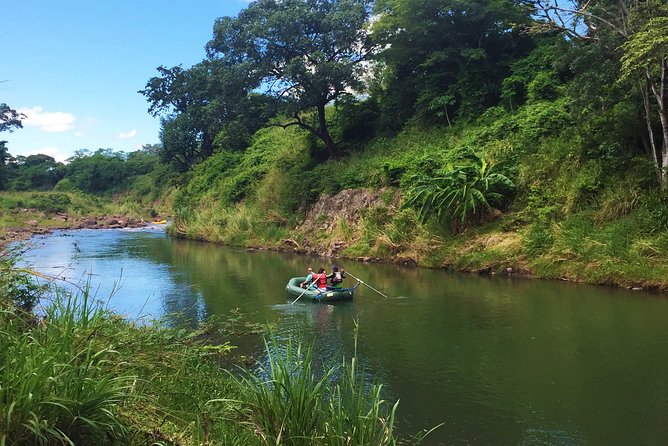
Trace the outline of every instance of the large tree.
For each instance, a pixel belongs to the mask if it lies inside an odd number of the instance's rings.
[[[369,17],[371,0],[258,0],[253,2],[235,18],[223,17],[215,22],[213,39],[207,44],[207,51],[210,58],[231,66],[242,66],[248,78],[257,81],[256,88],[267,92],[281,101],[285,113],[289,118],[276,124],[283,127],[298,126],[310,132],[323,142],[331,157],[336,156],[338,148],[330,133],[326,113],[326,106],[344,95],[360,92],[363,88],[363,63],[371,52],[366,24]]]
[[[472,118],[499,101],[502,80],[509,74],[511,64],[530,50],[533,45],[529,36],[522,32],[528,20],[530,10],[519,0],[376,0],[376,10],[379,18],[374,27],[374,39],[384,48],[378,57],[385,65],[384,80],[380,90],[374,93],[380,98],[386,127],[399,126],[416,112],[423,118],[438,122],[451,123],[455,115]]]
[[[273,111],[266,96],[251,94],[252,89],[258,82],[250,77],[242,64],[228,64],[215,60],[206,60],[188,69],[178,66],[170,68],[158,67],[160,75],[152,78],[147,83],[145,89],[140,91],[150,101],[149,114],[162,117],[162,149],[160,154],[163,162],[172,162],[179,170],[184,170],[193,164],[207,158],[218,148],[232,150],[242,150],[248,146],[251,135],[266,123]]]
[[[668,106],[666,102],[666,79],[668,58],[668,4],[663,0],[573,0],[562,2],[551,0],[538,0],[533,2],[536,15],[539,19],[537,29],[542,30],[557,30],[564,33],[570,38],[585,44],[607,46],[616,57],[616,70],[621,81],[633,81],[639,93],[645,125],[645,136],[642,141],[653,162],[658,181],[664,190],[668,190]]]
[[[0,132],[7,131],[11,132],[15,129],[22,128],[22,124],[21,121],[26,117],[21,113],[17,112],[16,110],[12,109],[5,103],[0,103]]]
[[[8,164],[11,170],[11,177],[9,189],[22,191],[27,190],[50,190],[64,177],[64,164],[55,161],[53,157],[42,154],[22,156],[11,157]]]

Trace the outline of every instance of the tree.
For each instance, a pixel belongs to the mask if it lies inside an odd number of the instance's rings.
[[[12,177],[9,185],[11,190],[48,190],[53,188],[64,175],[64,165],[55,161],[55,159],[50,156],[42,154],[35,154],[37,155],[19,156],[10,160],[10,166],[13,168]]]
[[[363,90],[363,64],[372,50],[365,25],[369,16],[370,0],[258,0],[252,3],[235,18],[223,17],[215,21],[213,38],[207,45],[207,52],[210,59],[220,61],[227,66],[241,67],[246,78],[256,82],[255,87],[263,90],[280,101],[289,119],[278,123],[282,127],[297,126],[310,132],[323,142],[330,155],[335,156],[338,152],[338,148],[330,133],[325,110],[327,105],[341,97]]]
[[[88,150],[82,150],[76,151],[74,156],[69,159],[66,169],[66,176],[77,189],[89,193],[104,193],[123,185],[123,180],[127,178],[128,174],[125,164],[125,154],[118,152],[114,152],[110,149],[99,149],[92,153]]]
[[[4,103],[0,103],[0,132],[6,131],[11,132],[17,128],[22,128],[22,124],[21,120],[25,118],[25,115],[14,110]],[[6,163],[9,158],[9,154],[6,145],[7,141],[0,141],[0,190],[4,190],[7,186],[8,180],[8,171]]]
[[[657,175],[663,190],[668,190],[668,113],[666,101],[666,77],[668,54],[668,8],[666,8],[666,16],[651,18],[637,33],[633,34],[623,46],[624,54],[622,58],[622,79],[633,78],[638,84],[643,98],[644,112],[651,154]],[[660,135],[655,134],[652,118],[653,113],[659,119],[660,127]]]
[[[150,79],[141,93],[146,96],[150,104],[149,113],[163,118],[161,159],[165,162],[173,162],[181,171],[207,158],[218,148],[241,150],[249,145],[251,135],[265,124],[273,112],[266,99],[262,95],[250,94],[252,87],[258,83],[250,80],[240,65],[225,64],[220,61],[204,61],[188,69],[178,66],[168,69],[164,67],[157,68],[161,75]]]
[[[7,162],[9,155],[6,145],[7,141],[0,141],[0,190],[5,190],[7,187],[9,172],[7,166]]]
[[[467,118],[477,116],[486,108],[499,102],[502,80],[508,75],[510,64],[532,49],[531,38],[521,32],[524,24],[528,24],[529,10],[518,0],[377,0],[376,9],[379,18],[374,27],[373,37],[383,49],[377,58],[385,64],[384,80],[381,90],[374,93],[380,98],[385,120],[391,127],[400,125],[417,112],[419,117],[430,121],[451,123],[455,114]]]
[[[634,80],[640,95],[647,136],[642,140],[652,160],[659,183],[663,190],[668,190],[668,112],[665,101],[666,75],[666,63],[668,56],[668,6],[664,0],[593,0],[587,1],[571,0],[565,4],[552,0],[539,0],[534,2],[535,12],[539,20],[536,30],[556,30],[564,33],[572,39],[608,46],[616,52],[621,48],[621,53],[616,61],[620,81]],[[660,132],[654,131],[658,127]]]
[[[0,132],[7,131],[11,132],[17,128],[22,128],[22,124],[21,120],[25,119],[25,115],[16,111],[12,109],[5,103],[0,103]]]

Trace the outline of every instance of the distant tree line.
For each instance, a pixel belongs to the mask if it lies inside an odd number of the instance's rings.
[[[80,150],[65,163],[57,162],[53,157],[42,154],[23,156],[12,156],[4,150],[5,156],[0,164],[0,190],[22,191],[51,190],[55,188],[62,191],[71,191],[76,190],[93,194],[105,194],[111,192],[125,190],[128,179],[154,171],[160,162],[154,146],[147,146],[141,150],[128,153],[114,151],[110,149]]]

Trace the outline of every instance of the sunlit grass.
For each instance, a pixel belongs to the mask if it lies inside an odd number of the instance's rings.
[[[340,365],[319,370],[313,368],[313,349],[299,341],[289,340],[284,346],[273,338],[265,343],[266,360],[255,371],[231,376],[239,389],[240,400],[230,402],[236,405],[241,418],[258,436],[264,444],[299,446],[316,445],[397,445],[394,422],[398,402],[393,405],[382,399],[380,385],[365,381],[364,372],[360,369],[355,355],[348,361],[344,360]],[[220,403],[231,403],[225,400]]]

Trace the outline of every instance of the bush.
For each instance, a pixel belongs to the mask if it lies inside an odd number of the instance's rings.
[[[414,174],[412,178],[406,179],[409,184],[405,206],[414,206],[418,208],[420,219],[424,222],[433,216],[442,221],[464,225],[470,220],[480,221],[484,215],[494,207],[503,207],[513,195],[515,186],[509,178],[500,172],[499,166],[490,163],[471,151],[465,151],[462,155],[436,171],[433,176],[422,173]]]
[[[73,192],[77,190],[72,181],[68,178],[65,178],[61,180],[55,185],[53,190],[57,192]]]
[[[37,209],[42,211],[55,212],[65,212],[72,201],[68,195],[63,193],[45,193],[41,194],[31,194],[26,204],[28,207]]]

